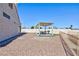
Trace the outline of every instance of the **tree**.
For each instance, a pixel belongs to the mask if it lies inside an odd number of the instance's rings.
[[[69,29],[67,26],[65,29]]]
[[[73,27],[73,25],[69,25],[71,26],[68,28],[72,29]]]
[[[31,29],[34,29],[34,26],[31,26]]]
[[[42,29],[42,27],[39,28]]]

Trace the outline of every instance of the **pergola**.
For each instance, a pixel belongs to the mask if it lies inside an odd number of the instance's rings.
[[[36,26],[39,30],[38,34],[40,35],[38,36],[50,36],[51,35],[52,37],[53,33],[53,29],[52,24],[54,23],[48,22],[41,22],[36,25]],[[44,29],[42,29],[39,27],[44,27]],[[49,28],[46,27],[51,27]]]

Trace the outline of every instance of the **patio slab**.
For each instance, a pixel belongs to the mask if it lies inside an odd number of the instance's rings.
[[[0,49],[0,55],[3,56],[65,56],[66,55],[63,47],[59,36],[57,35],[56,35],[52,37],[37,37],[36,34],[26,34],[17,38],[12,42],[6,46],[1,48]]]

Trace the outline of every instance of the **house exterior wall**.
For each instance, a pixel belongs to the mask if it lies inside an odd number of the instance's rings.
[[[20,28],[21,26],[17,12],[16,5],[17,4],[13,4],[13,8],[12,9],[10,8],[8,3],[0,3],[0,41],[2,41],[9,38],[14,36],[20,33]],[[8,18],[3,16],[3,12],[4,12],[11,17],[10,18],[9,20]]]

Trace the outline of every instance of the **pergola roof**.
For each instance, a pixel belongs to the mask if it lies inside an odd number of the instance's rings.
[[[53,24],[54,23],[46,22],[41,22],[36,25],[45,26],[49,26]]]

